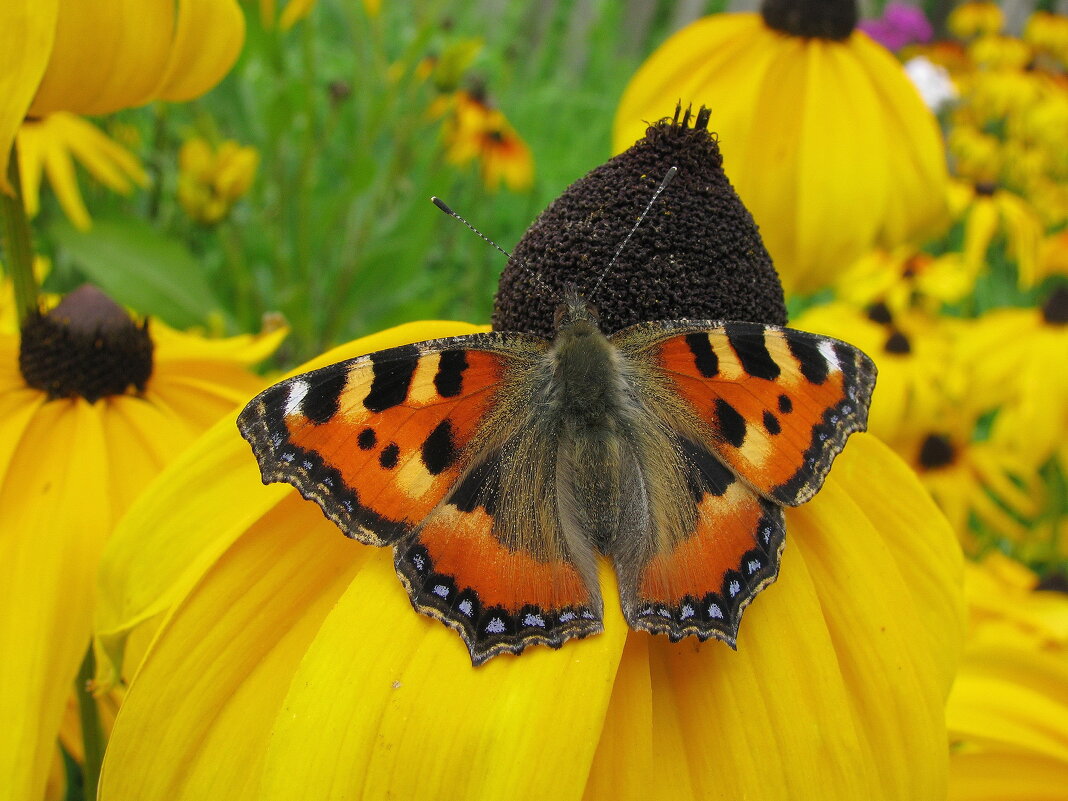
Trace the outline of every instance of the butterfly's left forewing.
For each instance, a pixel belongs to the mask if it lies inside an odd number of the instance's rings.
[[[553,435],[530,425],[531,398],[547,344],[534,336],[489,333],[425,342],[370,354],[286,380],[259,394],[238,417],[238,425],[258,459],[265,482],[288,482],[321,507],[346,535],[368,544],[393,546],[395,566],[415,608],[460,632],[476,665],[503,651],[517,653],[534,642],[553,646],[601,630],[601,607],[590,546],[564,534],[557,516]]]

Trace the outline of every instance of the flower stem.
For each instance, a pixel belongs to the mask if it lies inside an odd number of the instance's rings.
[[[84,749],[83,780],[84,801],[94,801],[97,797],[97,788],[106,741],[101,722],[97,703],[90,690],[90,683],[95,671],[95,661],[91,645],[87,651],[77,676],[75,690],[78,702]]]
[[[12,196],[0,191],[0,239],[7,271],[12,278],[17,313],[20,324],[29,313],[37,308],[37,285],[33,270],[33,254],[30,229],[23,202],[17,153],[17,147],[13,147],[8,168],[8,179],[15,192]]]

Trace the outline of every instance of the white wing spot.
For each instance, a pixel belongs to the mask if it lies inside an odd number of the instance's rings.
[[[853,410],[851,405],[847,404],[843,404],[841,408],[842,413],[847,415],[851,414]]]
[[[417,570],[422,571],[424,568],[425,562],[424,558],[420,555],[416,555],[412,557],[412,562],[417,569]]]
[[[830,368],[836,371],[840,371],[841,367],[833,343],[826,341],[821,341],[818,347],[819,352],[824,356]]]
[[[303,400],[311,388],[309,382],[302,380],[295,380],[290,385],[289,390],[284,407],[284,415],[288,416],[298,410]]]
[[[728,590],[731,597],[735,596],[739,593],[741,588],[740,584],[737,580],[733,580],[729,585]]]
[[[693,607],[689,604],[687,604],[682,607],[680,614],[680,620],[685,620],[693,617],[695,613]]]
[[[320,482],[324,487],[331,488],[334,486],[333,480],[329,478],[325,478]]]
[[[438,584],[433,587],[432,592],[436,595],[442,598],[448,598],[449,590],[447,586],[440,584]]]
[[[280,458],[283,462],[289,463],[293,462],[295,458],[295,453],[291,452],[286,452],[281,455]]]
[[[723,614],[718,604],[712,604],[709,608],[709,617],[717,619],[723,619]]]
[[[276,449],[280,448],[283,443],[284,445],[285,439],[281,434],[276,434],[272,436],[271,440],[273,448]]]
[[[493,634],[498,634],[503,633],[506,629],[504,622],[498,617],[493,617],[485,628],[485,632]]]
[[[766,544],[770,542],[771,528],[766,526],[762,530],[762,536],[765,543]]]
[[[761,561],[754,559],[748,562],[747,565],[750,575],[761,567]]]
[[[457,607],[461,613],[470,618],[473,610],[473,606],[472,602],[468,599],[464,599]]]
[[[351,502],[345,499],[342,503],[343,506],[348,512],[353,513],[353,506]]]
[[[590,620],[595,619],[595,616],[588,610],[583,610],[579,613],[582,618]]]
[[[560,623],[565,623],[575,619],[576,615],[572,612],[568,611],[561,614],[558,619]]]
[[[825,432],[820,431],[818,435],[818,439],[822,442],[826,441],[828,438],[828,434]]]
[[[306,470],[310,471],[313,467],[312,461],[308,460],[304,460],[302,463],[302,467]]]
[[[524,626],[532,626],[543,627],[545,626],[545,622],[542,616],[538,614],[528,613],[524,617],[522,622]]]

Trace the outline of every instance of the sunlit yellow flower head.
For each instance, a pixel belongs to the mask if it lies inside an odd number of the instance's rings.
[[[64,112],[56,112],[43,118],[24,121],[17,134],[22,191],[28,217],[32,218],[39,211],[39,193],[42,177],[46,176],[67,216],[77,228],[84,230],[90,226],[90,218],[79,189],[73,162],[80,163],[100,183],[121,194],[129,194],[135,185],[146,185],[147,176],[139,159],[83,118]]]
[[[814,501],[787,513],[789,536],[779,580],[749,608],[736,653],[720,643],[678,642],[628,630],[616,604],[607,603],[604,633],[554,650],[538,647],[473,668],[467,648],[453,632],[413,611],[387,552],[348,541],[290,487],[261,485],[258,469],[230,419],[218,424],[131,508],[103,563],[100,636],[107,653],[118,658],[127,631],[156,630],[121,708],[102,773],[103,801],[245,796],[266,799],[343,797],[565,799],[912,799],[944,796],[946,761],[943,709],[960,631],[959,555],[951,533],[909,470],[872,436],[855,435]],[[680,315],[716,302],[724,309],[782,311],[782,287],[762,283],[771,267],[750,219],[729,188],[708,133],[685,125],[656,127],[642,146],[594,171],[551,205],[518,245],[551,288],[570,280],[595,281],[588,264],[601,264],[633,222],[628,201],[647,200],[650,186],[679,158],[691,166],[648,230],[638,232],[603,289],[602,323],[612,331],[631,313]],[[536,331],[552,324],[550,300],[527,288],[514,261],[499,292],[498,319],[529,321]],[[474,330],[459,323],[419,323],[377,334],[328,353],[300,370],[393,345]],[[710,295],[649,290],[649,277],[684,262],[691,246],[716,252],[675,273],[683,285],[741,282],[762,291]],[[605,598],[616,596],[610,569],[601,571]],[[571,236],[566,265],[552,255]]]
[[[215,147],[200,137],[193,137],[183,143],[179,156],[178,199],[186,213],[197,222],[213,224],[227,216],[234,202],[247,192],[255,176],[259,160],[259,153],[255,148],[227,140]]]
[[[0,477],[0,583],[3,606],[0,622],[0,711],[5,723],[0,735],[0,798],[20,801],[40,798],[55,750],[56,737],[77,669],[89,643],[96,562],[116,520],[153,476],[200,432],[255,391],[261,383],[246,367],[268,355],[283,334],[210,341],[173,331],[157,322],[137,324],[97,289],[82,287],[45,314],[30,316],[20,337],[0,332]]]
[[[967,568],[966,583],[971,624],[965,656],[946,709],[951,751],[949,798],[955,801],[1018,801],[1022,799],[1059,799],[1068,780],[1068,594],[1041,590],[1036,576],[1019,564],[995,553],[981,564]]]
[[[479,167],[483,183],[487,189],[494,190],[503,185],[516,192],[530,187],[533,180],[533,159],[529,148],[500,110],[492,107],[480,95],[460,90],[453,95],[451,106],[445,117],[446,158],[452,163],[463,166],[475,160]]]
[[[0,6],[0,108],[0,188],[9,191],[6,167],[16,132],[26,118],[39,119],[60,111],[96,116],[158,100],[182,101],[201,95],[217,83],[234,63],[244,40],[244,18],[235,0],[170,0],[140,5],[134,14],[123,0],[102,0],[93,4],[71,0],[8,0]]]
[[[947,27],[956,36],[963,39],[970,39],[976,36],[998,34],[1004,27],[1004,15],[998,3],[984,0],[975,2],[964,2],[958,5],[950,14],[947,20]]]
[[[890,248],[937,233],[945,220],[944,188],[946,179],[942,140],[935,120],[895,57],[854,27],[856,20],[855,0],[767,0],[762,14],[716,14],[698,21],[672,36],[643,64],[629,84],[617,109],[613,137],[613,149],[620,152],[641,136],[646,122],[666,115],[665,98],[702,103],[712,109],[711,128],[717,132],[730,179],[756,220],[788,293],[807,293],[833,283],[839,271],[877,245]]]

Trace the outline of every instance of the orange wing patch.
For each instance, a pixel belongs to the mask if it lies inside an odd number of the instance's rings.
[[[735,646],[742,613],[754,596],[776,578],[785,537],[783,508],[758,496],[748,485],[738,480],[705,447],[687,440],[680,441],[690,475],[689,484],[698,509],[694,531],[680,542],[653,552],[630,576],[621,575],[620,586],[624,612],[631,627],[668,635],[674,642],[690,634],[704,640],[714,637]]]
[[[445,623],[459,632],[467,644],[475,666],[502,652],[518,653],[533,643],[559,647],[568,639],[602,631],[600,596],[586,582],[574,563],[563,552],[540,559],[532,550],[506,547],[494,529],[500,513],[500,455],[494,454],[465,475],[446,503],[437,508],[409,540],[395,547],[395,564],[416,609]],[[544,551],[558,550],[560,535],[556,529],[535,532]],[[555,498],[547,497],[538,501],[552,505]]]
[[[347,535],[369,544],[385,545],[403,538],[443,499],[462,473],[469,446],[492,403],[508,358],[495,352],[469,350],[459,345],[438,350],[429,344],[399,347],[340,363],[279,383],[258,396],[239,416],[239,427],[255,451],[266,481],[288,481],[306,497],[314,500]]]
[[[821,486],[835,456],[841,451],[850,432],[864,430],[876,371],[869,357],[844,342],[797,331],[750,323],[728,323],[720,326],[669,337],[652,348],[656,363],[669,376],[677,392],[710,427],[717,455],[762,495],[782,504],[797,505],[811,498]]]

